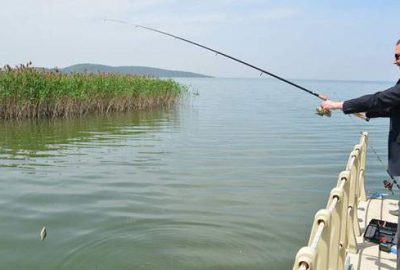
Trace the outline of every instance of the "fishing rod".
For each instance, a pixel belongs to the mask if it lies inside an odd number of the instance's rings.
[[[266,74],[277,79],[293,86],[324,101],[328,99],[327,97],[308,89],[293,82],[283,78],[275,74],[253,65],[249,63],[232,56],[198,43],[189,40],[176,35],[172,34],[153,28],[137,24],[133,24],[125,21],[112,19],[104,19],[105,23],[106,21],[112,22],[131,25],[140,28],[158,33],[164,35],[169,36],[174,38],[213,52],[217,55],[220,55],[247,66],[261,72],[261,74]],[[322,116],[326,116],[331,117],[331,111],[323,108],[319,106],[316,110],[316,114]],[[363,115],[356,112],[354,115],[366,121],[370,120]]]

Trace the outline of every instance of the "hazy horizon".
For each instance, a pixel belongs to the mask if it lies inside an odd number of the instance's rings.
[[[397,11],[400,7],[400,2],[395,0],[379,1],[346,1],[342,0],[322,2],[317,0],[297,1],[258,0],[248,1],[223,0],[218,2],[206,0],[201,1],[153,0],[144,1],[134,0],[98,0],[95,5],[89,0],[54,1],[42,0],[3,0],[0,12],[1,34],[4,38],[0,46],[0,67],[6,64],[15,65],[32,61],[35,66],[52,67],[64,67],[80,63],[96,63],[112,66],[143,66],[198,73],[218,77],[259,77],[258,72],[225,58],[186,43],[132,26],[108,22],[103,19],[116,19],[152,27],[181,36],[233,56],[285,78],[320,80],[396,81],[400,75],[398,68],[392,64],[395,44],[400,37],[397,25]]]
[[[177,70],[148,66],[125,65],[123,66],[114,65],[110,65],[98,63],[79,63],[66,66],[55,66],[51,67],[37,66],[33,65],[34,67],[39,68],[54,69],[52,68],[62,69],[67,68],[78,65],[98,65],[111,67],[115,68],[122,67],[139,67],[159,69],[170,71],[182,72],[193,73],[201,75],[210,76],[207,78],[211,79],[214,78],[219,79],[217,78],[226,79],[265,79],[269,80],[280,81],[279,80],[268,75],[263,74],[262,76],[252,77],[243,77],[235,76],[237,77],[221,76],[215,76],[208,74],[204,74],[195,72],[188,70]],[[332,79],[327,79],[323,78],[319,79],[305,78],[284,78],[288,80],[299,81],[323,81],[354,82],[381,82],[390,83],[393,81],[387,80],[366,80]]]

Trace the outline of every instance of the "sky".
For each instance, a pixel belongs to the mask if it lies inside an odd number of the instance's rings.
[[[34,66],[49,67],[63,67],[80,63],[92,63],[116,66],[146,66],[194,72],[220,77],[259,77],[259,72],[210,52],[177,40],[125,24],[104,22],[104,19],[115,19],[156,28],[194,41],[228,54],[283,77],[290,79],[394,81],[400,77],[400,70],[393,65],[395,43],[400,39],[400,26],[398,22],[400,0],[299,0],[293,1],[279,0],[80,0],[0,0],[0,67],[6,64],[15,65],[32,61]]]

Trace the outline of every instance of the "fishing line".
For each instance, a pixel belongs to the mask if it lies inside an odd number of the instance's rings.
[[[384,187],[390,191],[393,195],[394,193],[392,189],[394,184],[396,186],[400,192],[400,186],[399,184],[394,177],[390,172],[387,166],[386,167],[382,159],[376,150],[370,142],[367,143],[368,147],[372,150],[383,169],[387,174],[389,177],[391,181],[391,182],[388,180],[383,180]],[[361,125],[356,121],[355,121],[352,119],[355,123],[357,125],[361,127]],[[352,126],[352,127],[356,128],[353,126]],[[361,132],[360,132],[361,134],[363,133]]]
[[[327,97],[317,93],[313,91],[288,80],[273,73],[265,70],[249,63],[227,54],[193,41],[184,38],[176,35],[172,34],[153,28],[137,24],[133,24],[126,21],[111,19],[104,19],[104,22],[111,22],[125,24],[140,28],[154,32],[174,38],[213,52],[217,55],[220,55],[242,64],[261,72],[261,74],[266,74],[277,79],[293,86],[324,101],[327,100]],[[317,107],[316,113],[321,116],[330,116],[331,112],[328,110],[321,108],[323,107]],[[366,121],[370,120],[361,114],[355,113],[354,115]]]

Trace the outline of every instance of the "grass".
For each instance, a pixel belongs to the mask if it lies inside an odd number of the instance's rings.
[[[186,90],[183,86],[172,80],[163,80],[151,77],[131,75],[105,74],[75,74],[63,74],[55,70],[43,70],[31,67],[31,62],[26,65],[22,65],[12,68],[7,65],[0,71],[0,119],[51,118],[77,116],[93,113],[121,112],[174,106]]]

